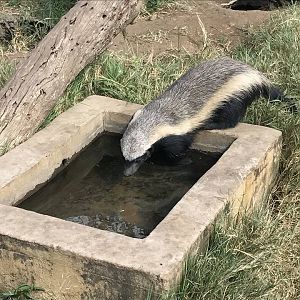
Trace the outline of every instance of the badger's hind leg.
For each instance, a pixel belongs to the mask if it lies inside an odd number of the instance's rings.
[[[151,160],[156,163],[166,165],[183,164],[187,164],[188,160],[185,159],[187,151],[192,143],[193,139],[193,134],[187,134],[185,135],[171,135],[161,139],[154,144],[153,149],[153,153],[151,157]]]

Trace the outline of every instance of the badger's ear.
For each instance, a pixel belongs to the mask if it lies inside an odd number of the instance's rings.
[[[141,113],[141,110],[143,109],[140,109],[136,111],[132,116],[126,126],[123,131],[123,135],[124,134],[128,127],[130,123],[136,119]]]
[[[141,113],[142,111],[142,107],[141,109],[137,110],[132,117],[130,121],[131,122],[135,120]]]

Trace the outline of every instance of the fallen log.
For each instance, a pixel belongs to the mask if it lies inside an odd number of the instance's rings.
[[[25,61],[19,64],[15,74],[0,92],[0,147],[11,148],[23,142],[34,133],[54,106],[69,84],[86,65],[92,62],[94,58],[105,50],[114,37],[137,17],[141,4],[140,0],[88,0],[86,1],[78,1],[75,5],[57,24],[36,47]]]

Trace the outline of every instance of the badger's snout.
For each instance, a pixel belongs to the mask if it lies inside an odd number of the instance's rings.
[[[141,166],[141,162],[139,165],[139,163],[134,161],[130,162],[131,161],[127,161],[125,162],[124,175],[127,176],[131,176],[136,173],[139,168]]]
[[[151,156],[151,152],[149,151],[147,151],[144,155],[134,160],[130,161],[125,161],[124,174],[126,176],[131,176],[136,173],[142,164]]]

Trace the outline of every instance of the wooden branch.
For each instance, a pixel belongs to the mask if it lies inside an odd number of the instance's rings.
[[[94,60],[95,56],[103,52],[115,36],[137,17],[140,7],[139,0],[88,0],[78,2],[58,23],[38,45],[27,59],[19,65],[15,74],[0,92],[0,147],[9,144],[10,148],[19,144],[32,135],[43,121],[53,107],[68,85],[85,66]]]

